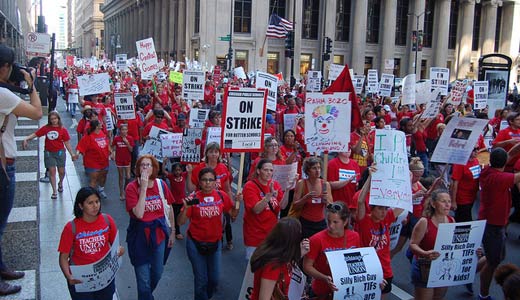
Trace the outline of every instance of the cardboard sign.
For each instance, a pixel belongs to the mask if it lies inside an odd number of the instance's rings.
[[[317,71],[308,71],[308,76],[307,81],[306,90],[310,92],[320,92],[321,90],[321,72]]]
[[[180,72],[175,71],[171,70],[169,74],[169,81],[172,82],[180,84],[184,83],[183,82],[183,74]]]
[[[192,164],[196,164],[200,163],[201,159],[201,149],[202,129],[194,128],[186,128],[183,134],[182,151],[181,162]]]
[[[448,87],[450,75],[449,76],[450,72],[448,68],[443,68],[434,67],[430,68],[430,74],[431,88],[433,89],[440,88],[441,90],[441,95],[446,96],[448,93]]]
[[[305,101],[305,141],[308,151],[320,153],[326,151],[345,152],[348,148],[348,143],[350,140],[350,134],[344,134],[350,132],[351,120],[351,103],[349,100],[349,93],[335,93],[331,94],[315,93],[307,93]]]
[[[126,92],[122,93],[114,93],[114,103],[116,111],[117,117],[120,120],[126,120],[135,119],[136,117],[134,104],[133,95],[131,92]]]
[[[203,100],[204,98],[205,72],[201,71],[184,71],[183,76],[183,96],[187,102],[188,100],[195,101]]]
[[[374,161],[377,165],[377,171],[371,176],[371,185],[369,203],[371,205],[376,205],[401,208],[408,211],[412,212],[412,192],[408,163],[406,142],[406,138],[404,132],[396,130],[381,130],[377,129],[375,133]]]
[[[94,74],[79,76],[77,78],[80,96],[92,95],[97,94],[106,93],[111,91],[110,87],[109,74],[107,73],[97,73],[99,74]]]
[[[153,38],[148,38],[136,42],[137,51],[140,63],[141,75],[142,78],[151,78],[155,73],[159,71],[159,66],[154,44]]]
[[[189,123],[190,127],[193,128],[204,128],[205,121],[207,120],[209,112],[209,109],[200,109],[194,108],[190,110],[189,118],[190,116]]]
[[[387,74],[383,73],[381,77],[381,80],[379,84],[379,94],[384,97],[390,97],[393,89],[394,83],[394,75],[392,74]]]
[[[486,223],[485,219],[479,221],[456,223],[442,223],[438,225],[438,231],[435,243],[434,250],[440,253],[439,257],[431,262],[430,272],[429,273],[427,287],[429,288],[455,286],[469,283],[473,283],[477,268],[478,258],[476,252],[477,248],[480,247],[482,240]]]
[[[223,113],[224,126],[221,139],[221,149],[226,152],[263,151],[264,131],[264,125],[266,113],[267,90],[263,89],[241,88],[234,90],[227,90],[224,100]]]
[[[162,150],[162,155],[165,157],[181,157],[182,151],[183,134],[181,133],[167,133],[169,134],[164,134],[160,135]]]
[[[330,64],[329,69],[328,80],[332,81],[337,79],[337,78],[341,73],[343,70],[345,66],[343,65],[334,64]]]
[[[473,83],[474,97],[474,109],[482,109],[486,108],[488,99],[489,86],[489,82],[487,81],[476,81]]]
[[[265,88],[268,90],[267,101],[267,109],[274,111],[276,111],[277,97],[278,83],[278,79],[274,76],[267,73],[261,72],[257,72],[256,77],[256,88]]]
[[[171,132],[161,129],[153,125],[149,134],[149,139],[145,143],[143,147],[140,152],[140,154],[149,154],[155,157],[159,162],[163,162],[163,157],[162,148],[162,144],[160,136],[166,134],[172,134]]]
[[[43,33],[29,32],[26,36],[26,52],[27,56],[36,57],[36,56],[41,57],[47,57],[50,53],[50,45],[51,38],[49,34]]]
[[[214,142],[220,145],[222,129],[221,127],[207,127],[207,134],[206,145],[210,143]]]
[[[415,96],[415,92],[416,74],[410,74],[406,76],[405,76],[402,81],[402,95],[401,104],[404,105],[414,105],[416,102]]]
[[[431,160],[433,162],[456,164],[465,165],[467,162],[474,148],[483,129],[487,124],[488,120],[472,118],[457,117],[453,117],[447,125],[442,134],[432,155]]]
[[[367,91],[370,93],[378,93],[379,89],[378,84],[378,71],[375,69],[370,69],[368,70],[367,83]]]
[[[353,75],[355,76],[351,77],[353,80],[353,84],[357,95],[361,94],[363,89],[365,79],[365,75]]]

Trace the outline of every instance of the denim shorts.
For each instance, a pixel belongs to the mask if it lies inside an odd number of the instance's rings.
[[[44,151],[44,163],[46,168],[56,167],[60,168],[65,167],[66,155],[65,150],[61,150],[56,152]]]
[[[488,224],[486,224],[482,243],[485,252],[487,263],[491,265],[497,266],[504,260],[505,256],[505,248],[506,244],[505,227]]]
[[[103,171],[108,171],[109,167],[107,165],[107,167],[100,169],[91,168],[85,167],[85,171],[87,174],[88,175],[92,174],[91,173]]]
[[[412,284],[416,287],[422,288],[426,288],[427,286],[430,268],[431,266],[431,261],[423,258],[418,258],[414,256],[412,260],[411,274],[411,278]]]

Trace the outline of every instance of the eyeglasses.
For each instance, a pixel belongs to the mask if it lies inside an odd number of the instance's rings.
[[[200,179],[201,182],[208,183],[216,181],[214,178],[204,178]]]
[[[333,212],[337,212],[341,211],[343,207],[341,205],[332,203],[330,203],[325,207],[329,210]]]
[[[266,147],[271,148],[275,148],[280,146],[277,144],[267,144]]]
[[[141,162],[140,167],[144,167],[147,168],[152,167],[152,164],[148,163],[142,163]]]

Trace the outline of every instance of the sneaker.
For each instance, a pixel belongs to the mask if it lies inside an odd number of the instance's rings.
[[[230,240],[230,242],[227,242],[226,248],[228,249],[226,250],[232,250],[233,248],[233,244]]]
[[[3,296],[12,294],[17,293],[21,290],[21,286],[17,285],[12,285],[2,281],[0,281],[0,296]]]
[[[40,177],[39,182],[45,183],[49,183],[50,181],[49,177],[45,176],[41,178]]]
[[[489,295],[485,297],[482,297],[479,293],[478,299],[481,300],[495,300]]]
[[[107,197],[106,193],[104,191],[100,191],[99,193],[101,197],[101,198],[106,199]]]

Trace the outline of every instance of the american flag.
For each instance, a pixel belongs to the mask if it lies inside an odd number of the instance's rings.
[[[266,35],[267,37],[278,38],[286,38],[288,31],[292,31],[293,29],[293,23],[287,20],[282,18],[275,13],[274,13],[270,16],[270,20],[269,25],[267,29]]]

